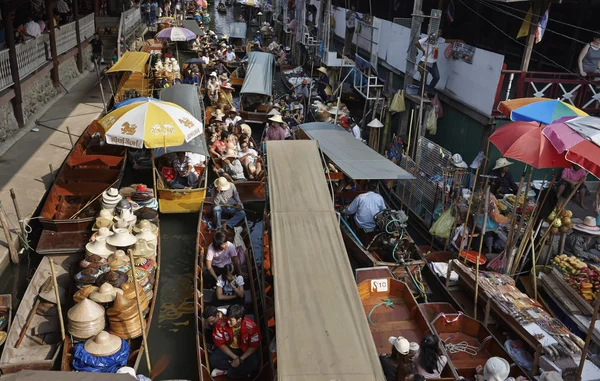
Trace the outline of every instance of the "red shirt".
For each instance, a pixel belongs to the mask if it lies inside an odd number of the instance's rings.
[[[238,341],[239,348],[244,352],[250,347],[253,348],[259,348],[261,336],[259,330],[259,329],[255,322],[245,316],[241,323],[240,331]],[[233,341],[233,328],[229,327],[226,318],[221,318],[215,325],[213,332],[213,338],[214,344],[218,347],[224,345],[230,345]]]
[[[227,147],[226,143],[220,140],[217,140],[213,143],[212,147],[216,152],[220,154],[224,154],[226,150]]]

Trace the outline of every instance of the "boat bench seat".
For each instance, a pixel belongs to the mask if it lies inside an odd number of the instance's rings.
[[[213,290],[206,289],[203,291],[204,303],[208,304],[212,303],[213,300],[216,300],[216,292],[217,291]],[[252,298],[251,291],[249,290],[245,290],[245,304],[247,305],[251,305],[252,303]]]
[[[72,167],[84,165],[93,166],[100,166],[117,167],[123,161],[124,157],[122,156],[100,155],[89,155],[73,155],[69,156],[66,162],[68,165]]]
[[[112,184],[108,183],[97,182],[93,183],[67,183],[69,184],[61,183],[57,183],[53,186],[57,196],[77,196],[81,197],[88,196],[96,196],[100,194]]]

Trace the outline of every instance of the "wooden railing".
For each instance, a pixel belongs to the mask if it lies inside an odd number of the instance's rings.
[[[139,8],[132,8],[122,13],[123,23],[123,29],[122,33],[126,35],[130,33],[132,29],[136,27],[141,21],[141,14]]]
[[[20,79],[24,78],[42,67],[51,57],[49,46],[49,34],[44,34],[34,39],[29,39],[22,43],[16,45],[16,53]],[[73,22],[56,28],[57,54],[62,54],[76,46],[76,35],[75,22]],[[0,51],[0,90],[6,89],[13,84],[9,60],[9,49],[4,49]],[[95,25],[94,14],[90,14],[79,19],[81,36],[81,40],[84,41],[92,37],[95,29]]]
[[[493,109],[493,115],[500,115],[497,111],[497,105],[503,100],[527,97],[541,97],[561,100],[577,107],[590,114],[600,115],[600,74],[583,76],[570,73],[540,72],[525,72],[514,70],[502,70],[497,90],[494,108]]]

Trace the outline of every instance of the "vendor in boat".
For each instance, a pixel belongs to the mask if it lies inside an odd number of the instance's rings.
[[[242,272],[239,263],[237,251],[235,245],[227,240],[227,237],[225,233],[221,231],[216,231],[212,242],[208,249],[206,257],[206,267],[205,271],[209,274],[205,278],[204,288],[210,289],[216,286],[220,275],[226,274],[226,266],[232,264],[235,268],[238,274]]]
[[[223,82],[220,87],[218,100],[217,102],[218,106],[222,109],[233,107],[233,95],[234,89],[229,82]]]
[[[248,139],[244,139],[243,141],[240,141],[240,160],[242,164],[246,170],[251,180],[255,179],[260,173],[262,169],[261,163],[260,163],[257,151],[249,147]]]
[[[285,140],[286,136],[286,131],[284,127],[284,122],[281,115],[275,115],[267,119],[273,123],[267,128],[264,140],[266,141],[273,140]]]
[[[413,361],[416,371],[416,373],[421,375],[427,379],[432,378],[440,378],[442,371],[446,365],[447,361],[446,356],[438,354],[439,339],[435,335],[427,335],[422,338],[419,350],[414,356]]]
[[[236,272],[233,264],[225,265],[225,273],[218,276],[216,286],[216,300],[211,301],[213,305],[219,305],[244,304],[244,278]]]
[[[578,183],[587,176],[587,171],[581,167],[575,164],[571,164],[571,168],[567,168],[563,169],[558,185],[557,195],[558,200],[562,196],[565,191],[570,192],[573,187],[577,186]],[[579,187],[577,191],[579,199],[579,205],[585,209],[584,203],[584,199],[587,188],[584,181]]]
[[[600,262],[600,228],[596,224],[596,218],[592,216],[586,216],[582,223],[576,224],[573,227],[573,232],[566,237],[565,246],[565,251],[566,251],[585,261],[590,261],[596,263]]]
[[[260,361],[258,353],[261,339],[260,330],[254,321],[245,316],[245,310],[243,306],[237,305],[233,305],[228,309],[226,318],[219,321],[215,326],[213,333],[213,340],[217,348],[209,357],[209,364],[213,370],[211,374],[212,377],[225,376],[232,379],[238,379],[245,378],[249,376],[254,377],[260,369]]]
[[[517,194],[518,189],[517,185],[513,179],[512,175],[509,170],[509,166],[514,163],[510,162],[505,158],[499,158],[496,163],[491,173],[491,175],[496,177],[493,180],[493,193],[498,197],[502,198],[506,194]]]
[[[232,149],[229,149],[222,159],[223,164],[223,168],[218,171],[220,176],[224,177],[229,181],[233,182],[240,181],[246,181],[244,173],[244,168],[241,163],[236,152]]]
[[[175,189],[194,188],[198,187],[199,180],[198,176],[190,159],[185,152],[178,152],[176,157],[173,161],[173,168],[176,176],[170,183],[171,187]]]
[[[239,197],[239,194],[234,184],[230,182],[224,177],[220,177],[214,181],[214,187],[211,193],[214,205],[213,212],[216,218],[217,226],[222,227],[226,231],[233,228],[243,221],[246,216],[242,203]],[[232,216],[226,223],[222,224],[221,217],[224,214]]]
[[[390,337],[388,341],[392,344],[391,355],[380,355],[379,357],[386,381],[406,381],[410,375],[412,375],[414,371],[413,365],[409,357],[409,348],[410,344],[408,340],[403,337]]]
[[[308,82],[305,78],[304,80],[302,80],[301,84],[296,86],[294,89],[294,94],[295,98],[303,97],[304,99],[308,99],[310,90],[308,86]]]
[[[346,215],[354,215],[354,221],[357,227],[367,233],[373,232],[376,227],[374,216],[386,208],[385,202],[382,196],[376,193],[377,187],[377,182],[374,181],[369,183],[369,191],[365,193],[358,195],[348,207],[344,209],[342,213]]]
[[[209,153],[214,157],[220,157],[226,153],[227,147],[227,143],[229,135],[229,131],[221,131],[218,138],[209,149]]]

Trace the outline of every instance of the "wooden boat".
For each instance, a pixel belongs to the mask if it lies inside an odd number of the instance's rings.
[[[122,178],[126,161],[126,148],[107,144],[102,139],[100,133],[102,127],[94,120],[77,141],[57,174],[56,179],[45,200],[40,213],[40,221],[43,229],[36,250],[39,254],[71,253],[83,251],[83,247],[90,235],[90,230],[100,209],[101,196],[102,192],[111,187],[118,187]]]
[[[262,124],[266,122],[268,118],[268,113],[272,108],[269,103],[273,93],[273,77],[275,62],[273,54],[258,52],[250,52],[248,56],[247,70],[242,87],[240,91],[240,115],[247,123]]]
[[[154,312],[156,305],[156,301],[158,297],[158,288],[160,276],[161,253],[160,238],[160,233],[157,238],[157,255],[155,258],[156,263],[155,278],[153,289],[154,297],[150,300],[148,313],[145,317],[145,325],[146,337],[148,337]],[[144,358],[144,349],[142,336],[128,340],[130,348],[130,354],[126,365],[137,370],[141,362]],[[65,339],[61,363],[61,371],[73,371],[72,363],[73,359],[74,342],[71,340],[71,336],[67,334]],[[73,302],[73,295],[76,291],[76,287],[72,287],[67,301]],[[160,231],[159,221],[151,221],[158,226]],[[72,272],[70,278],[72,279],[76,272]],[[71,285],[75,284],[71,280]],[[107,324],[107,330],[110,330]],[[73,306],[72,303],[69,308]]]
[[[482,323],[474,319],[462,314],[440,314],[432,321],[431,325],[434,332],[443,343],[447,350],[449,362],[456,371],[459,376],[468,379],[474,379],[476,374],[476,368],[480,366],[483,367],[489,358],[494,357],[500,357],[511,363],[512,359],[501,344],[493,337],[488,329],[484,327]],[[467,353],[463,351],[459,351],[449,350],[450,346],[455,346],[460,343],[465,343],[473,349],[473,353]],[[515,378],[519,376],[527,377],[525,372],[516,365],[511,366],[510,376]]]
[[[215,297],[215,291],[204,288],[203,272],[205,261],[205,256],[212,241],[215,232],[209,224],[213,226],[216,224],[212,214],[213,204],[207,199],[203,204],[199,216],[196,247],[196,263],[194,277],[194,289],[196,342],[198,361],[199,380],[225,381],[227,378],[223,376],[212,379],[210,373],[209,355],[207,351],[207,328],[202,317],[204,306],[210,304]],[[260,327],[262,335],[261,349],[259,353],[261,360],[261,369],[254,381],[273,381],[273,377],[269,346],[269,337],[264,316],[264,296],[260,281],[261,276],[257,267],[247,222],[243,220],[241,238],[246,249],[244,253],[246,262],[242,265],[242,269],[247,275],[246,284],[251,286],[245,292],[245,308],[248,316]]]
[[[117,103],[130,98],[132,93],[140,94],[136,96],[147,97],[152,96],[154,79],[150,65],[150,53],[146,52],[126,52],[106,73],[117,77],[115,81],[116,84],[114,92],[114,102]]]
[[[200,184],[198,188],[192,189],[170,189],[163,179],[159,169],[159,164],[160,160],[167,152],[163,149],[156,149],[153,153],[154,158],[153,163],[153,171],[154,189],[156,189],[160,212],[165,213],[179,213],[198,212],[203,201],[206,195],[207,187],[207,177],[206,166],[203,167],[199,166],[195,167],[197,173],[199,172]],[[200,97],[198,93],[198,87],[190,85],[179,84],[161,91],[161,100],[172,102],[184,108],[200,121],[204,121],[204,113]],[[179,147],[169,147],[168,153],[181,152],[191,152],[208,157],[204,133],[191,141]]]
[[[44,256],[41,261],[32,278],[19,305],[11,324],[0,361],[0,370],[4,374],[15,373],[25,369],[36,370],[49,370],[53,369],[62,346],[60,324],[56,308],[48,309],[45,303],[38,303],[40,290],[49,286],[51,276],[50,257]],[[78,255],[62,255],[51,257],[55,264],[58,287],[67,290],[71,281],[71,273],[77,265],[80,259]],[[17,348],[16,344],[23,334],[22,343]],[[50,286],[50,290],[54,289]]]
[[[229,37],[229,44],[233,47],[235,52],[238,57],[242,58],[246,53],[246,44],[247,26],[245,22],[236,22],[230,24],[229,28],[230,32]]]
[[[242,86],[245,78],[245,68],[241,65],[233,71],[230,76],[230,83],[235,87]]]
[[[255,180],[239,181],[233,181],[239,194],[240,199],[242,203],[255,202],[261,202],[265,201],[265,196],[266,188],[264,174],[264,164],[262,164],[263,169],[259,175],[257,176]],[[222,160],[219,158],[211,155],[212,168],[216,175],[219,176],[219,170],[222,169]],[[262,163],[262,157],[257,159]],[[248,175],[244,169],[246,179]]]
[[[368,318],[373,339],[379,355],[391,354],[391,346],[388,339],[393,336],[402,336],[411,342],[420,343],[423,337],[431,332],[430,326],[422,313],[407,284],[394,278],[376,278],[365,280],[358,284],[358,290],[365,314]],[[440,379],[449,381],[457,379],[450,363],[442,370]],[[393,308],[388,307],[383,304],[381,300],[393,303]],[[443,354],[447,356],[446,350],[442,349]]]
[[[220,2],[217,7],[217,11],[221,13],[226,13],[227,11],[227,9],[224,3],[222,2]]]

